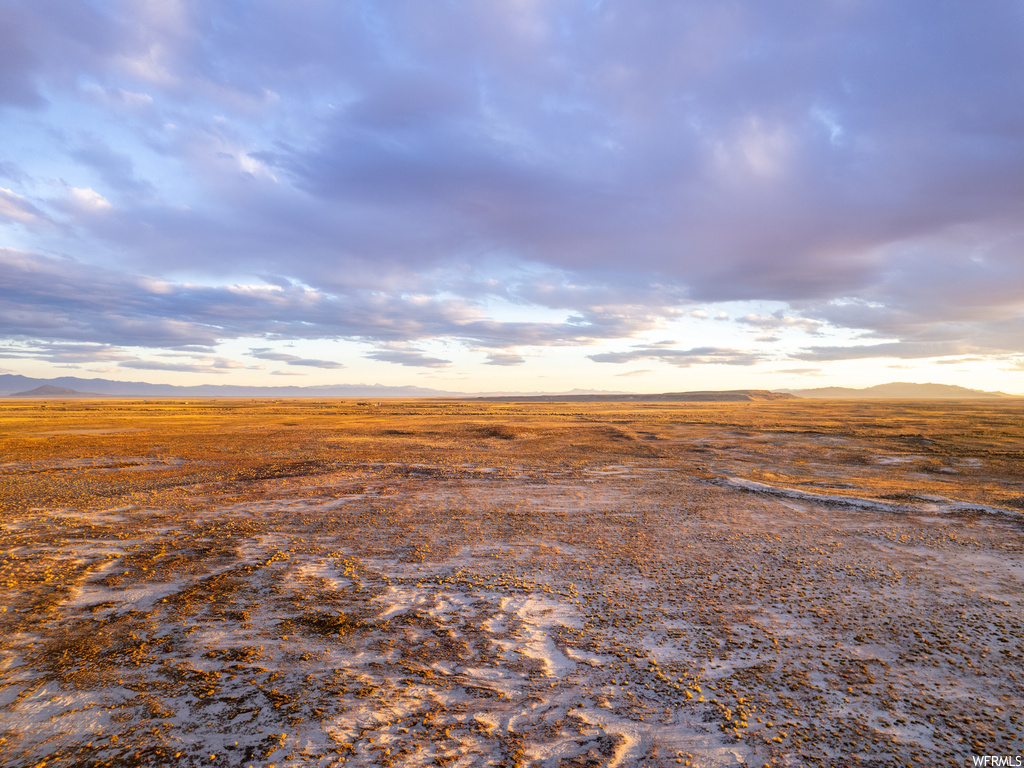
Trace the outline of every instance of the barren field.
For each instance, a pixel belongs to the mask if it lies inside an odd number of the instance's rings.
[[[1019,401],[519,404],[457,401],[9,401],[0,405],[0,759],[4,766],[484,766],[969,765],[971,755],[1024,753],[1024,405]]]

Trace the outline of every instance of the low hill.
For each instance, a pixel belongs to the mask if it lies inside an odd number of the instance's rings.
[[[895,382],[861,389],[842,387],[832,387],[796,390],[784,390],[801,397],[807,398],[846,399],[987,399],[1013,397],[1001,392],[985,391],[952,385],[929,383],[924,384],[904,382]]]
[[[95,393],[82,392],[66,387],[60,387],[49,385],[42,385],[31,390],[9,394],[9,397],[40,398],[59,398],[82,397],[103,397]]]

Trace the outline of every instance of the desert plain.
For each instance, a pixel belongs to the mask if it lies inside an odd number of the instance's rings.
[[[0,762],[6,766],[811,766],[970,765],[972,756],[1024,753],[1024,403],[1020,401],[782,401],[727,403],[560,403],[471,401],[26,400],[0,403]]]

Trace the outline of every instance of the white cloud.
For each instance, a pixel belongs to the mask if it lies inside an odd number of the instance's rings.
[[[776,330],[784,328],[796,328],[812,334],[819,332],[824,325],[822,321],[785,315],[781,312],[767,315],[748,314],[738,319],[738,322],[765,330]]]
[[[0,219],[5,219],[24,224],[34,224],[45,220],[45,215],[24,197],[8,189],[0,187]]]
[[[98,192],[91,188],[80,188],[72,187],[68,189],[71,202],[80,208],[97,212],[103,212],[111,210],[112,206],[110,202]]]

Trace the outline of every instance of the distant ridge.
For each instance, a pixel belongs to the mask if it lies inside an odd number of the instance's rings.
[[[59,377],[52,379],[36,379],[14,374],[2,374],[0,378],[0,395],[24,397],[110,397],[114,398],[155,397],[367,397],[376,398],[459,397],[463,394],[410,386],[396,386],[353,384],[314,386],[287,386],[273,387],[226,385],[208,385],[184,386],[121,381],[98,378]],[[48,386],[47,393],[37,391]],[[55,390],[65,390],[62,394]]]
[[[860,389],[841,387],[831,387],[811,389],[783,390],[804,398],[868,399],[877,398],[900,399],[983,399],[1008,398],[1014,396],[1000,392],[984,391],[953,385],[926,383],[895,382]]]
[[[794,400],[798,398],[794,394],[762,390],[730,390],[728,391],[699,391],[653,394],[573,394],[488,396],[473,398],[477,400],[505,402],[633,402],[740,402],[786,400]]]
[[[522,393],[512,392],[466,393],[411,386],[390,386],[378,384],[347,384],[304,386],[250,386],[209,384],[190,386],[71,377],[40,379],[13,374],[0,374],[0,397],[49,398],[242,397],[268,398],[461,398],[500,401],[574,402],[737,402],[774,401],[800,398],[875,399],[991,399],[1016,397],[1000,392],[991,392],[944,384],[889,383],[862,389],[834,387],[812,389],[696,391],[642,394],[577,389],[561,393]]]
[[[28,391],[18,392],[10,394],[9,397],[42,398],[81,397],[103,397],[95,393],[82,392],[66,387],[60,387],[49,385],[42,385]]]
[[[727,402],[796,399],[791,393],[761,390],[706,391],[645,394],[623,393],[577,389],[562,393],[521,393],[509,392],[475,393],[454,392],[410,386],[396,386],[357,384],[270,387],[262,386],[215,385],[182,386],[72,377],[60,377],[52,379],[36,379],[14,374],[1,374],[0,379],[0,396],[33,398],[88,397],[129,398],[161,397],[350,398],[439,398],[480,399],[499,401],[597,402]]]

